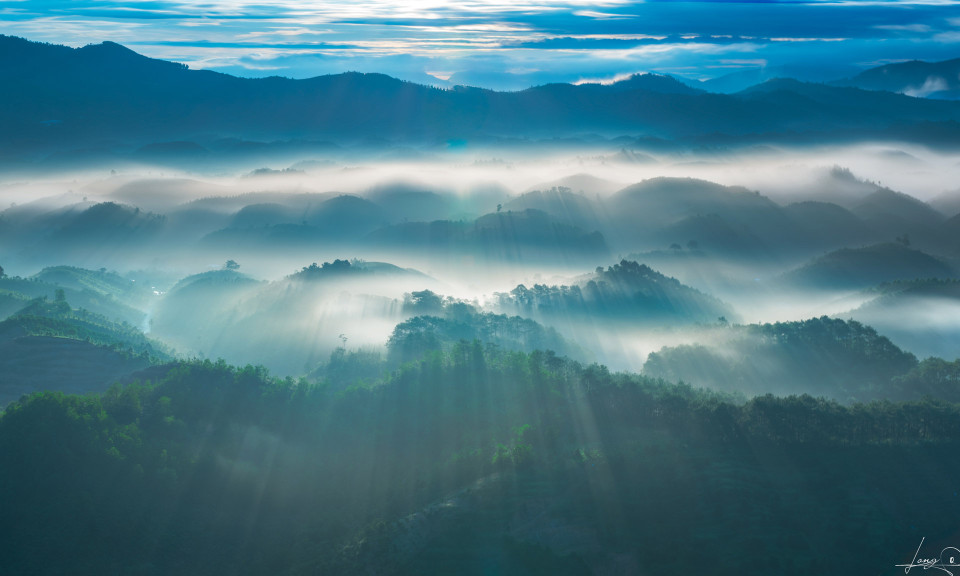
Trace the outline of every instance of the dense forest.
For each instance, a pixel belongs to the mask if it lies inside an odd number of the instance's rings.
[[[532,574],[642,573],[667,563],[675,569],[734,575],[757,570],[793,573],[885,573],[909,559],[921,537],[936,543],[952,536],[960,504],[954,479],[960,471],[948,455],[958,444],[958,406],[936,400],[845,405],[809,396],[738,398],[571,361],[551,353],[506,351],[476,340],[433,352],[376,378],[344,388],[268,376],[263,369],[208,361],[177,362],[92,397],[39,392],[9,405],[0,420],[0,489],[5,494],[0,544],[5,572],[13,574],[265,574]]]

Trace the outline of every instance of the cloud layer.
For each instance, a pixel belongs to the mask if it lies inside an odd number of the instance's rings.
[[[651,71],[704,79],[759,66],[790,66],[793,72],[817,80],[849,74],[859,68],[907,59],[941,60],[960,56],[960,19],[956,18],[959,3],[951,0],[759,2],[653,2],[556,0],[468,0],[344,1],[300,3],[289,0],[145,0],[121,3],[110,0],[0,0],[0,33],[77,46],[110,39],[150,56],[183,62],[191,66],[250,76],[277,75],[303,77],[346,71],[382,72],[406,79],[439,85],[466,84],[512,90],[553,81],[574,82]]]

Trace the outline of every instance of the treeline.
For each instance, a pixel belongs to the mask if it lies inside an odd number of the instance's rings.
[[[73,310],[66,300],[62,290],[58,290],[54,301],[49,301],[44,297],[33,300],[11,317],[0,323],[0,328],[20,327],[27,336],[49,336],[83,341],[113,350],[125,356],[141,358],[156,363],[167,362],[173,359],[174,352],[163,344],[148,338],[138,329],[125,322],[113,322],[103,316],[84,309]]]
[[[586,279],[573,285],[551,286],[536,284],[531,289],[522,284],[507,293],[497,293],[497,306],[503,311],[538,318],[600,318],[633,323],[669,320],[682,323],[711,322],[722,316],[733,319],[733,310],[718,299],[698,291],[635,261],[624,260],[605,269],[599,267]]]
[[[98,397],[38,393],[10,405],[0,419],[0,488],[5,504],[0,520],[0,557],[10,574],[196,574],[435,573],[568,574],[615,570],[622,562],[647,570],[671,560],[678,569],[709,565],[712,573],[733,574],[758,566],[795,573],[805,570],[885,570],[912,553],[917,526],[930,538],[948,533],[960,505],[950,481],[960,470],[949,455],[960,440],[960,406],[932,400],[847,406],[807,396],[780,398],[765,395],[744,403],[731,396],[567,360],[549,352],[523,353],[463,340],[364,384],[343,388],[300,380],[270,378],[261,367],[233,368],[222,362],[197,361],[174,364],[151,380],[116,386]],[[812,528],[831,525],[830,535]],[[843,554],[856,544],[861,554]],[[917,514],[934,506],[938,514]]]
[[[802,321],[728,327],[715,330],[712,337],[717,341],[709,345],[697,344],[668,347],[649,355],[642,371],[651,376],[750,395],[772,393],[782,395],[807,393],[848,402],[866,402],[876,400],[919,400],[927,396],[960,403],[960,381],[950,376],[957,373],[956,364],[933,357],[921,362],[912,354],[902,350],[872,328],[855,321],[846,321],[823,316]]]

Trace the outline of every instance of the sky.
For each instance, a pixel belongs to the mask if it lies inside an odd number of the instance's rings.
[[[109,39],[148,56],[182,62],[195,69],[211,69],[241,76],[283,76],[301,78],[347,71],[379,72],[407,80],[440,86],[461,84],[511,90],[552,82],[610,81],[640,72],[664,73],[702,81],[746,69],[789,70],[790,75],[813,81],[849,77],[860,69],[910,59],[936,61],[960,57],[960,0],[711,1],[707,2],[660,1],[498,0],[373,0],[320,2],[285,0],[139,0],[131,2],[108,0],[0,0],[0,34],[77,47]]]

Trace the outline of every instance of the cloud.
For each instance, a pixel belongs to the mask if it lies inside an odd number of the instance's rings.
[[[906,25],[892,24],[885,24],[883,25],[876,25],[875,28],[879,30],[886,30],[898,32],[908,32],[922,34],[927,34],[932,30],[931,26],[926,24],[910,24]]]
[[[960,35],[955,3],[943,0],[900,2],[874,1],[708,1],[700,2],[548,0],[333,0],[305,3],[292,0],[149,0],[121,2],[113,0],[0,0],[0,33],[74,46],[107,40],[129,45],[148,56],[174,59],[195,66],[252,76],[267,72],[298,77],[356,69],[358,63],[395,76],[432,82],[471,77],[490,86],[517,86],[519,82],[575,81],[582,78],[610,78],[629,71],[683,71],[694,77],[707,77],[734,61],[763,60],[772,65],[865,62],[902,59],[944,59],[955,57]],[[536,71],[516,74],[510,70]]]
[[[602,78],[587,78],[579,79],[572,83],[576,85],[590,84],[611,85],[629,79],[637,73],[622,73],[610,77]]]
[[[923,85],[919,87],[908,87],[902,92],[906,95],[921,98],[926,97],[935,92],[939,92],[948,90],[949,86],[947,82],[944,78],[936,76],[930,76],[925,81]]]

